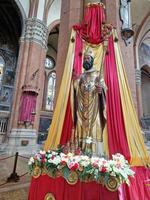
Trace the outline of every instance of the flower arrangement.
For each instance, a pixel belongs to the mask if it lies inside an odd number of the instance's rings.
[[[33,156],[35,157],[31,157],[28,163],[30,172],[35,178],[39,177],[42,174],[46,174],[54,178],[60,176],[64,177],[67,181],[67,182],[71,184],[75,184],[78,180],[83,181],[95,181],[104,185],[109,186],[115,181],[115,191],[119,186],[119,185],[125,182],[129,185],[129,176],[134,177],[134,172],[131,170],[127,160],[124,157],[124,156],[118,153],[112,156],[112,160],[107,160],[104,158],[94,157],[90,157],[86,155],[81,154],[80,150],[75,153],[65,152],[65,153],[59,150],[55,151],[50,150],[46,152],[45,151],[41,151]],[[114,188],[114,182],[113,185]]]

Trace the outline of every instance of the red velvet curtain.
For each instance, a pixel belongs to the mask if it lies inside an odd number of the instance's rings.
[[[30,93],[23,93],[22,97],[21,98],[20,107],[19,118],[19,122],[33,122],[34,120],[34,115],[33,117],[32,112],[35,112],[36,108],[36,101],[37,95]]]
[[[105,76],[105,80],[108,90],[107,88],[106,97],[106,106],[107,120],[108,140],[109,152],[110,156],[113,154],[118,153],[118,152],[122,154],[126,157],[126,159],[130,160],[130,154],[128,146],[124,124],[123,113],[122,114],[121,101],[120,96],[118,79],[116,65],[115,61],[114,44],[113,37],[110,37],[108,45],[108,52],[106,55],[104,65]]]
[[[104,187],[100,184],[95,183],[97,182],[83,183],[79,181],[74,185],[70,185],[66,182],[64,178],[60,177],[60,178],[53,179],[46,175],[43,175],[36,179],[33,178],[31,183],[28,200],[44,200],[45,195],[48,193],[53,193],[53,196],[54,194],[56,200],[110,200],[108,199],[115,200],[119,200],[118,193],[119,192],[111,192],[109,191]]]

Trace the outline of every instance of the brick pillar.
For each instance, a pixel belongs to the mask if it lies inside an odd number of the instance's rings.
[[[105,3],[106,7],[106,9],[107,23],[111,23],[114,27],[116,27],[119,37],[119,43],[120,45],[123,58],[123,59],[125,66],[128,80],[132,95],[135,106],[137,106],[136,92],[135,75],[135,67],[134,54],[133,43],[132,39],[131,42],[127,47],[124,41],[122,40],[121,35],[121,22],[119,16],[119,12],[120,0],[104,0],[103,2]]]
[[[14,141],[18,140],[18,147],[23,140],[30,144],[36,144],[37,133],[39,124],[40,112],[42,105],[43,94],[44,88],[44,80],[45,68],[44,63],[46,55],[47,45],[48,28],[46,26],[43,22],[37,19],[33,18],[28,18],[26,21],[26,26],[22,37],[20,43],[20,49],[19,53],[17,70],[16,77],[16,82],[15,86],[13,103],[11,115],[10,119],[9,130],[10,133],[9,138],[9,142],[10,146],[15,146]],[[35,118],[33,124],[23,125],[18,123],[19,111],[21,97],[24,91],[31,91],[37,94],[36,106],[35,113]],[[34,143],[29,139],[34,138]]]
[[[70,36],[72,26],[75,24],[80,23],[82,18],[83,12],[83,0],[62,0],[61,15],[60,30],[58,42],[58,51],[57,55],[56,72],[57,76],[56,87],[56,92],[55,99],[57,99],[58,94],[62,78],[62,74],[63,74],[66,57],[67,53]]]

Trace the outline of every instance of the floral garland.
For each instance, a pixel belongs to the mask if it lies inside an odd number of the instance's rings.
[[[69,184],[75,184],[78,180],[83,181],[95,181],[104,185],[110,190],[115,191],[121,184],[125,182],[129,185],[129,176],[134,177],[134,171],[131,170],[127,160],[124,157],[124,156],[118,153],[112,156],[112,160],[107,160],[104,158],[94,157],[90,157],[86,155],[82,155],[82,154],[78,152],[74,153],[64,153],[58,150],[54,152],[50,150],[46,152],[45,151],[41,151],[33,156],[35,157],[31,157],[28,163],[30,173],[33,177],[38,178],[42,174],[46,174],[52,177],[56,177],[61,176],[65,178]]]

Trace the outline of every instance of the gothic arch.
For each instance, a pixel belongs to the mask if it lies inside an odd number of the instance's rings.
[[[148,81],[150,85],[150,80],[148,77],[147,69],[150,68],[150,60],[149,62],[150,48],[149,42],[150,40],[150,28],[149,30],[150,22],[150,11],[143,20],[139,28],[135,37],[134,48],[136,67],[136,84],[137,98],[138,110],[138,114],[141,119],[146,112],[144,111],[149,110],[149,108],[147,102],[146,97],[148,98],[147,94],[148,94],[148,86],[147,88],[148,83]],[[146,72],[145,70],[145,66],[147,66],[146,68]]]
[[[141,67],[141,83],[142,99],[143,115],[143,117],[150,117],[150,106],[149,102],[150,96],[150,66],[146,65],[145,65]]]
[[[140,69],[141,67],[139,65],[139,58],[138,60],[139,56],[138,53],[139,47],[141,43],[143,40],[143,36],[145,33],[145,29],[147,24],[150,23],[150,11],[145,17],[142,22],[139,28],[138,29],[138,30],[135,36],[134,46],[135,60],[136,65],[136,69]]]
[[[23,31],[26,16],[24,11],[20,2],[16,0],[7,0],[3,1],[0,1],[0,25],[1,23],[0,32],[0,54],[3,55],[5,62],[5,72],[3,75],[3,81],[0,87],[0,117],[1,115],[0,121],[3,121],[6,128],[0,132],[4,132],[4,136],[5,138],[8,130],[9,133],[8,127],[10,120],[10,115],[12,108],[14,96],[15,88],[15,83],[17,67],[17,63],[20,45],[19,40]],[[5,115],[4,113],[5,110]]]
[[[21,20],[22,26],[22,33],[23,33],[25,26],[25,20],[27,17],[23,7],[19,1],[18,0],[14,0],[17,6],[19,11],[19,15]],[[22,35],[22,34],[21,33],[21,35]]]
[[[54,27],[58,26],[60,24],[60,20],[59,19],[54,21],[49,25],[48,26],[48,32],[50,35],[50,33]]]

